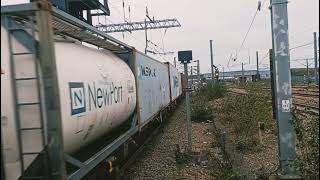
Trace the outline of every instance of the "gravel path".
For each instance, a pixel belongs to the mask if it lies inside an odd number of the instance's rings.
[[[225,167],[221,164],[223,161],[221,150],[217,145],[217,141],[214,137],[213,132],[214,129],[211,121],[203,122],[192,122],[193,144],[193,151],[199,152],[201,159],[195,160],[187,163],[177,164],[175,156],[178,144],[182,148],[187,147],[185,107],[185,102],[181,104],[169,119],[162,132],[161,132],[148,143],[143,151],[129,169],[126,170],[123,180],[178,180],[182,179],[191,180],[205,179],[203,180],[220,179],[226,179],[221,177],[224,173]],[[229,153],[233,166],[233,171],[238,174],[242,174],[244,179],[255,179],[260,175],[265,175],[270,173],[277,169],[278,164],[277,157],[277,145],[275,133],[271,131],[263,133],[263,145],[260,145],[259,150],[242,153],[235,151],[233,142],[227,143],[226,148],[229,149]],[[229,140],[234,139],[230,132],[228,127],[219,126],[223,120],[223,114],[216,114],[215,120],[216,128],[227,131]],[[223,101],[223,98],[213,102],[213,106],[219,106],[219,101]]]
[[[187,146],[186,135],[186,121],[184,103],[180,105],[170,118],[168,123],[164,126],[163,132],[156,136],[146,147],[138,158],[125,173],[124,180],[145,180],[149,179],[156,180],[169,180],[188,179],[192,180],[205,179],[215,179],[210,174],[210,170],[204,165],[196,165],[195,163],[177,164],[175,158],[176,146],[178,143],[180,147],[184,148]],[[205,149],[208,150],[212,145],[212,137],[211,133],[207,133],[210,123],[193,123],[192,125],[193,131],[193,146],[195,151],[201,151]]]

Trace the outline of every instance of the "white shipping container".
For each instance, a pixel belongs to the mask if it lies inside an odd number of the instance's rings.
[[[169,82],[168,69],[166,65],[149,57],[138,51],[134,51],[135,61],[135,67],[137,71],[137,86],[139,113],[140,122],[143,126],[153,118],[160,110],[169,105],[170,101],[170,91]]]
[[[168,62],[166,63],[164,63],[168,66],[169,72],[170,81],[171,97],[171,101],[173,101],[179,97],[182,93],[181,82],[181,76],[177,69],[171,64]]]
[[[66,151],[72,152],[100,137],[115,128],[119,126],[128,119],[133,112],[136,106],[136,94],[135,79],[133,73],[129,67],[124,61],[108,51],[104,50],[98,50],[73,43],[56,42],[55,46],[59,86],[63,125],[63,133]],[[83,105],[78,99],[78,95],[83,91]]]

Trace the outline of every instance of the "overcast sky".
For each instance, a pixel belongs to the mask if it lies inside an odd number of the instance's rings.
[[[251,21],[257,8],[258,0],[203,0],[199,1],[189,0],[124,0],[125,4],[125,12],[126,20],[129,21],[128,7],[130,4],[131,14],[130,12],[131,21],[142,21],[145,17],[145,6],[148,5],[149,15],[156,19],[177,18],[182,26],[179,28],[173,28],[157,30],[151,30],[148,32],[149,40],[157,44],[158,48],[150,45],[150,49],[160,51],[164,47],[165,51],[172,51],[176,54],[164,56],[151,55],[161,61],[168,61],[173,63],[173,57],[177,55],[177,51],[182,50],[192,50],[194,60],[200,59],[200,65],[201,73],[209,72],[210,68],[210,55],[209,40],[212,39],[213,43],[214,64],[220,68],[225,67],[225,71],[232,70],[241,70],[241,62],[245,63],[245,69],[253,69],[256,65],[256,59],[255,52],[259,50],[259,55],[262,60],[259,66],[263,69],[268,68],[269,65],[267,53],[271,46],[270,17],[270,13],[268,9],[269,4],[269,0],[265,0],[262,10],[258,12],[252,27],[244,44],[243,48],[239,51],[241,43],[249,27]],[[312,32],[319,32],[319,0],[291,0],[288,5],[289,27],[289,42],[290,48],[309,43],[313,41]],[[120,23],[124,21],[124,17],[122,4],[123,0],[109,0],[109,5],[111,12],[111,17],[101,17],[94,22],[103,24]],[[111,35],[135,47],[139,50],[144,52],[145,42],[144,31],[136,31],[131,33],[127,32],[123,33],[112,33]],[[290,52],[291,56],[291,67],[300,67],[306,64],[306,60],[298,60],[306,58],[313,58],[313,45],[295,49]],[[16,2],[27,2],[24,0],[1,0],[1,5]],[[236,62],[230,61],[228,66],[228,61],[231,53],[235,56],[238,51]],[[313,60],[309,60],[310,64],[313,65]]]

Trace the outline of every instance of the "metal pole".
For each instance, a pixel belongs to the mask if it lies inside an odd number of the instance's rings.
[[[198,83],[198,88],[200,85],[200,64],[198,59],[197,62],[197,69]]]
[[[145,54],[147,54],[148,41],[147,36],[147,31],[146,18],[145,21]]]
[[[176,67],[176,57],[174,57],[174,67]]]
[[[189,90],[188,75],[188,67],[187,63],[184,63],[184,69],[186,81],[186,87],[185,91],[186,101],[187,120],[187,130],[188,146],[188,151],[191,152],[192,148],[192,133],[191,116],[191,108],[189,94]]]
[[[56,63],[55,56],[53,34],[53,30],[51,22],[51,8],[49,3],[45,1],[39,1],[42,3],[40,11],[36,11],[38,32],[39,63],[41,67],[43,76],[44,96],[45,101],[46,117],[47,121],[46,125],[47,133],[47,137],[48,143],[45,149],[48,153],[49,157],[48,160],[48,164],[50,167],[51,179],[55,180],[58,179],[67,179],[66,169],[64,155],[64,148],[62,132],[61,109],[60,105],[59,92],[59,88],[58,84]]]
[[[244,80],[244,71],[243,62],[242,65],[242,72],[241,83],[243,86]]]
[[[317,53],[317,36],[316,32],[313,33],[314,39],[314,55],[315,71],[315,81],[318,86],[319,84],[318,69],[317,60],[318,62]]]
[[[92,25],[92,18],[91,11],[90,10],[86,10],[87,14],[87,23],[91,25]]]
[[[259,68],[259,58],[258,51],[256,51],[256,59],[257,73],[257,78],[260,79]]]
[[[212,80],[214,83],[214,75],[213,62],[213,58],[212,45],[212,40],[210,40],[210,48],[211,62],[211,70]]]
[[[250,56],[250,49],[248,49],[248,57],[249,63],[250,65],[250,59],[251,61]]]
[[[276,92],[277,92],[275,84],[275,78],[271,78],[274,77],[276,69],[274,67],[274,59],[275,59],[274,55],[274,51],[273,49],[269,49],[270,66],[270,70],[272,90],[272,96],[274,101],[273,101],[274,108],[275,106],[276,102],[275,100],[277,95]],[[270,15],[271,33],[273,30],[273,11],[271,6],[272,4],[272,0],[270,0],[270,5],[269,7],[270,11]],[[276,110],[277,112],[277,108],[275,108],[274,109],[273,108],[274,112],[273,116],[275,120],[276,118],[277,120],[276,116],[277,116]],[[274,47],[274,35],[272,32],[272,47]],[[278,145],[278,150],[280,153],[280,145]]]
[[[2,139],[1,140],[1,179],[4,180],[5,178],[5,172],[4,165],[4,161],[3,156],[4,158],[3,154]],[[3,137],[2,134],[2,130],[1,133],[1,137]]]
[[[272,49],[269,49],[270,70],[271,84],[271,88],[272,102],[273,118],[274,120],[278,119],[276,118],[277,114],[276,116],[277,112],[276,114],[277,111],[276,104],[275,98],[276,100],[275,81],[274,72],[275,74],[274,68],[275,64],[274,66],[273,51]],[[278,148],[279,148],[279,144],[278,143]],[[277,150],[281,151],[279,149]]]
[[[272,28],[274,56],[274,66],[275,71],[274,78],[275,76],[276,97],[278,130],[279,157],[281,169],[281,174],[284,176],[291,176],[295,174],[295,170],[291,163],[296,158],[295,147],[295,138],[292,115],[292,96],[291,81],[290,64],[288,34],[288,26],[287,1],[281,0],[271,0],[272,18]]]
[[[273,33],[273,11],[272,6],[273,0],[270,0],[270,7],[269,5],[270,12],[271,22],[270,20],[271,24],[271,33],[272,31]],[[270,58],[273,60],[274,60],[274,55],[273,50],[273,48],[271,52],[269,49],[269,53],[272,52],[272,53],[268,55],[272,55],[273,57]],[[272,33],[272,43],[272,47],[274,47],[274,34]]]
[[[190,66],[191,72],[191,89],[193,85],[193,66],[192,65]]]
[[[223,81],[224,81],[225,72],[224,71],[224,66],[223,68],[223,75],[222,73]]]
[[[306,66],[307,64],[307,83],[309,86],[309,66],[308,59],[306,59],[306,64],[307,62]]]

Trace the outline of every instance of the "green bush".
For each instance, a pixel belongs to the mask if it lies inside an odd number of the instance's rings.
[[[205,96],[210,100],[220,98],[224,96],[226,92],[226,89],[223,83],[216,81],[206,81],[207,84],[201,87],[199,92],[201,96]]]
[[[203,121],[212,119],[212,108],[208,102],[207,98],[203,96],[194,96],[192,97],[191,114],[191,119],[194,121]]]
[[[220,98],[224,96],[226,91],[224,86],[223,83],[217,82],[208,81],[205,85],[201,87],[199,91],[191,96],[191,117],[193,121],[203,121],[212,119],[213,115],[212,114],[212,107],[209,102],[214,99]]]
[[[255,138],[249,137],[250,138],[246,137],[244,139],[241,135],[237,140],[235,146],[236,146],[236,150],[244,152],[247,151],[255,150],[254,149],[258,144],[257,140]]]
[[[272,107],[268,97],[261,96],[253,93],[246,94],[248,95],[231,96],[223,100],[219,109],[220,113],[224,114],[223,122],[228,125],[227,126],[231,127],[236,138],[235,141],[238,150],[242,151],[248,150],[252,150],[257,145],[258,139],[257,134],[258,136],[258,122],[262,122],[267,128],[272,127],[272,117],[271,113]]]

